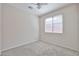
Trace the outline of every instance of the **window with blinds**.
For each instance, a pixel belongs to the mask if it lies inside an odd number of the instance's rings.
[[[55,15],[57,16],[53,16],[45,19],[45,32],[56,33],[63,33],[63,15]]]

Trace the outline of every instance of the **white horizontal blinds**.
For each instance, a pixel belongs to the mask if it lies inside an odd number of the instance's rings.
[[[46,19],[45,22],[45,32],[46,32],[59,33],[63,33],[63,15],[57,15]]]
[[[52,17],[48,18],[45,20],[45,32],[52,32]]]
[[[63,33],[63,16],[61,15],[56,15],[58,16],[54,16],[52,20],[53,20],[52,23],[53,27],[52,25],[52,32],[55,33]]]

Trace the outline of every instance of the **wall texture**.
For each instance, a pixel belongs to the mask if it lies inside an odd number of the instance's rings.
[[[1,11],[1,3],[0,5],[0,55],[1,53],[1,44],[2,34],[1,36],[2,32],[2,22]]]
[[[77,13],[78,19],[77,24],[78,22],[77,26],[78,24],[77,28],[78,26],[78,46],[79,44],[79,4],[76,4],[77,8]]]
[[[49,43],[58,45],[64,47],[79,51],[79,47],[78,43],[79,43],[78,37],[77,33],[78,35],[78,29],[77,24],[78,26],[77,19],[78,21],[77,16],[77,8],[75,4],[71,4],[73,5],[70,5],[55,11],[42,16],[41,16],[39,21],[40,25],[39,24],[40,28],[40,38],[41,40]],[[64,27],[64,33],[60,34],[52,33],[45,33],[44,29],[45,27],[44,28],[45,23],[44,22],[45,18],[55,15],[57,14],[63,14],[64,18],[63,21],[64,25],[63,23]]]
[[[2,6],[3,12],[3,34],[2,47],[3,51],[4,50],[15,47],[25,44],[27,44],[38,40],[39,29],[38,26],[38,17],[37,16],[30,13],[29,12],[20,10],[14,7],[7,4],[3,4]]]

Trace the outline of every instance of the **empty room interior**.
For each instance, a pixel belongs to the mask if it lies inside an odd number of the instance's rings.
[[[79,4],[77,3],[0,3],[0,56],[79,56],[79,35],[78,37],[79,33]]]

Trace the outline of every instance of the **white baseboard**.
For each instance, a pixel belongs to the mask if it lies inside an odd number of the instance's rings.
[[[30,44],[39,40],[34,40],[29,42],[27,42],[29,43],[25,42],[21,44],[20,44],[7,48],[1,50],[2,52],[13,48],[19,47],[26,44]]]

